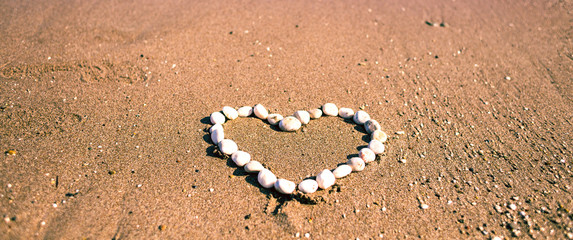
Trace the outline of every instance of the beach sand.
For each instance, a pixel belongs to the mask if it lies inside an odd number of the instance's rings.
[[[211,1],[205,4],[192,1],[32,1],[1,1],[0,6],[0,151],[0,239],[293,239],[300,238],[321,239],[484,239],[502,237],[573,239],[572,155],[573,83],[573,4],[569,1],[297,1]],[[288,116],[296,111],[316,108],[327,102],[356,110],[365,109],[389,136],[384,153],[364,170],[337,181],[337,186],[310,194],[315,204],[260,187],[255,178],[217,154],[208,134],[209,115],[225,106],[239,107],[263,104],[272,112]],[[292,133],[283,133],[256,118],[241,118],[224,124],[227,136],[280,177],[296,182],[343,163],[370,140],[362,128],[336,117],[323,117]]]

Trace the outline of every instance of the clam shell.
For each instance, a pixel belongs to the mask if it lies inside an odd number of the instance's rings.
[[[379,130],[375,130],[371,135],[371,139],[373,140],[377,140],[383,143],[387,141],[387,134],[383,131]]]
[[[371,140],[368,145],[368,148],[372,150],[375,154],[380,154],[384,152],[385,148],[385,147],[383,143],[377,140]]]
[[[233,120],[239,117],[237,110],[236,110],[233,108],[228,106],[224,106],[222,110],[223,113],[228,119]]]
[[[316,177],[316,182],[317,182],[319,187],[323,189],[326,189],[333,185],[335,181],[335,177],[331,171],[327,169],[324,169],[323,171],[319,173]]]
[[[284,179],[278,179],[274,184],[274,188],[279,192],[283,194],[291,194],[295,191],[296,187],[296,185],[294,182]]]
[[[255,115],[257,117],[263,120],[266,120],[268,116],[268,112],[266,108],[263,105],[259,104],[258,104],[253,107],[253,112]]]
[[[363,159],[365,163],[368,163],[374,161],[376,157],[376,154],[369,148],[362,148],[359,152],[359,157]]]
[[[300,111],[296,111],[293,116],[297,118],[301,123],[305,125],[309,123],[310,119],[310,115],[309,112],[302,110],[298,110]]]
[[[264,169],[260,171],[258,175],[258,181],[261,185],[261,186],[265,188],[272,188],[277,180],[276,176],[269,170],[268,169]]]
[[[322,110],[324,114],[324,115],[333,116],[337,116],[338,114],[338,108],[335,104],[331,103],[327,103],[322,106]]]
[[[321,117],[323,113],[322,110],[318,109],[311,109],[310,111],[309,109],[309,114],[311,119],[317,119]]]
[[[303,180],[298,186],[298,189],[302,192],[306,194],[308,194],[316,192],[318,189],[318,182],[312,179],[305,179],[307,180]]]
[[[351,166],[344,164],[339,166],[332,172],[335,178],[341,178],[345,177],[350,174],[353,170]]]
[[[215,125],[216,124],[224,124],[226,119],[225,120],[225,116],[220,112],[215,112],[210,115],[210,119],[211,123]]]
[[[249,106],[245,106],[241,107],[237,110],[239,118],[240,117],[246,117],[250,116],[253,112],[253,108]]]
[[[359,157],[352,157],[347,163],[352,169],[352,171],[356,172],[364,170],[365,166],[365,163],[363,159]]]
[[[217,124],[213,125],[210,129],[209,127],[209,131],[211,134],[214,130],[219,129],[223,129],[223,126],[220,124]]]
[[[366,123],[366,121],[370,120],[370,117],[368,113],[364,111],[360,110],[354,114],[354,115],[353,119],[356,124],[362,125]]]
[[[217,144],[222,140],[224,139],[224,130],[221,128],[217,128],[219,129],[214,129],[211,133],[211,139],[213,143]]]
[[[345,119],[352,118],[354,115],[354,110],[353,110],[349,108],[340,108],[338,112],[338,115],[343,118]]]
[[[283,131],[289,131],[289,132],[298,130],[302,125],[302,123],[296,118],[292,116],[288,116],[279,122],[279,128]]]
[[[231,156],[232,159],[237,166],[242,167],[246,165],[251,159],[251,155],[249,153],[242,151],[235,151]]]
[[[273,113],[274,114],[269,114],[267,118],[267,121],[272,125],[277,125],[283,118],[283,116],[279,114]]]
[[[368,120],[367,120],[364,125],[365,128],[368,133],[372,133],[377,130],[381,130],[381,126],[380,125],[376,120],[372,119]]]
[[[231,155],[237,151],[238,151],[238,147],[236,143],[232,140],[228,139],[224,139],[218,142],[218,144],[219,152],[220,150],[223,154],[230,155]]]
[[[244,169],[246,172],[253,173],[258,172],[264,169],[263,165],[260,162],[256,161],[252,160],[254,161],[249,161],[245,166],[244,164]]]

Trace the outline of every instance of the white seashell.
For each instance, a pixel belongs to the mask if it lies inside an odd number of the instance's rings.
[[[237,166],[242,167],[246,165],[251,159],[251,155],[249,153],[242,151],[237,151],[231,155],[231,157],[234,162]]]
[[[302,123],[296,118],[292,116],[288,116],[279,122],[279,126],[282,131],[289,131],[289,132],[298,130],[302,125]]]
[[[365,123],[366,121],[370,120],[370,118],[369,114],[364,111],[360,110],[359,109],[354,115],[353,119],[355,123],[361,125]]]
[[[277,180],[276,176],[269,170],[268,169],[264,169],[260,171],[258,175],[258,181],[261,185],[261,186],[265,188],[272,188]]]
[[[353,170],[351,166],[344,164],[339,166],[332,172],[335,178],[341,178],[345,177],[350,174]]]
[[[311,119],[317,119],[321,117],[323,113],[322,110],[318,109],[311,109],[310,111],[309,109],[309,114]]]
[[[268,112],[266,108],[263,105],[259,104],[258,104],[253,107],[253,112],[255,115],[257,117],[263,120],[266,120],[268,116]]]
[[[301,123],[305,125],[309,123],[310,119],[310,115],[309,112],[302,110],[298,110],[300,111],[296,111],[293,116],[297,118]]]
[[[264,169],[263,165],[260,162],[256,161],[250,161],[245,165],[244,166],[244,170],[247,172],[251,173],[258,172]]]
[[[365,163],[363,159],[359,157],[354,157],[350,159],[349,160],[347,163],[352,169],[352,171],[356,172],[364,170],[365,166]]]
[[[269,114],[267,118],[267,121],[272,125],[277,125],[283,118],[283,116],[279,114],[273,113],[274,114]]]
[[[326,189],[333,185],[335,181],[335,177],[331,171],[327,169],[324,169],[323,171],[319,173],[316,177],[316,182],[317,182],[319,187],[323,189]]]
[[[387,141],[387,134],[384,132],[380,130],[375,130],[371,135],[371,139],[373,140],[377,140],[383,143]]]
[[[338,115],[343,118],[345,119],[352,118],[354,115],[354,110],[353,110],[349,108],[340,108],[338,112]]]
[[[371,140],[368,145],[368,148],[372,150],[375,154],[380,154],[384,152],[385,148],[385,147],[383,143],[377,140]]]
[[[244,106],[242,107],[237,110],[238,114],[238,116],[243,117],[247,117],[251,115],[253,111],[253,108],[249,106]]]
[[[279,192],[283,194],[291,194],[295,191],[296,187],[296,185],[294,182],[284,179],[278,179],[274,184],[274,188]]]
[[[211,139],[213,143],[217,144],[222,140],[224,139],[224,130],[221,128],[220,128],[213,130],[211,133]]]
[[[332,116],[337,116],[338,114],[338,108],[335,104],[331,103],[327,103],[322,106],[322,110],[325,115]]]
[[[376,157],[376,155],[371,149],[367,148],[362,148],[359,152],[359,157],[363,159],[365,163],[368,163],[374,161]]]
[[[298,189],[302,192],[306,194],[308,194],[316,192],[318,189],[318,182],[312,179],[305,179],[307,180],[303,180],[298,186]]]
[[[225,120],[225,116],[220,112],[215,112],[210,115],[210,120],[212,124],[224,124],[226,119]]]
[[[233,108],[228,106],[224,106],[222,110],[223,113],[228,119],[233,120],[239,117],[237,110],[236,110]]]
[[[377,130],[380,130],[381,128],[380,124],[375,120],[373,119],[369,119],[371,120],[367,120],[364,125],[365,128],[368,133],[372,133]]]
[[[238,147],[236,143],[232,140],[228,139],[224,139],[218,142],[218,147],[220,151],[224,154],[229,155],[231,155],[237,151],[238,151]]]
[[[212,126],[209,130],[210,134],[211,133],[215,130],[218,129],[223,129],[223,126],[220,124],[216,124]]]

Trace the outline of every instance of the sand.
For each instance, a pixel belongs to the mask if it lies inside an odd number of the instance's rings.
[[[0,233],[1,239],[296,239],[378,239],[485,239],[495,237],[573,239],[572,155],[573,83],[573,4],[569,1],[389,1],[213,1],[202,3],[190,1],[2,1],[0,5],[0,151]],[[260,187],[255,178],[216,154],[208,134],[208,115],[225,107],[264,105],[273,113],[288,114],[317,107],[327,102],[357,110],[363,107],[389,135],[385,153],[363,171],[338,180],[335,187],[312,194],[313,204],[299,197],[288,197]],[[295,133],[283,133],[254,118],[242,118],[225,124],[227,136],[280,177],[297,182],[326,168],[332,169],[352,156],[369,141],[362,128],[334,117],[317,119]]]

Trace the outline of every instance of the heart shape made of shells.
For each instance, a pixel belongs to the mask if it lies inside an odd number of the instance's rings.
[[[292,132],[297,130],[309,123],[311,119],[317,119],[323,116],[338,116],[345,119],[352,119],[356,124],[364,126],[365,130],[370,134],[371,140],[366,148],[362,148],[359,152],[359,157],[352,157],[345,164],[341,164],[333,170],[325,169],[316,175],[315,179],[308,178],[299,183],[298,190],[305,194],[313,193],[319,189],[327,189],[332,186],[337,178],[342,178],[347,176],[352,172],[358,172],[363,170],[366,164],[372,162],[376,159],[376,155],[384,152],[385,148],[384,143],[387,139],[387,134],[381,130],[380,124],[375,120],[370,118],[367,112],[360,110],[356,112],[349,108],[338,108],[334,103],[326,103],[319,109],[314,109],[307,111],[301,110],[296,112],[291,116],[284,117],[280,114],[274,113],[269,114],[268,110],[263,105],[258,104],[253,107],[247,106],[241,107],[237,109],[227,106],[223,107],[222,111],[213,112],[210,116],[210,122],[214,125],[209,129],[212,142],[216,144],[221,153],[231,157],[234,163],[239,167],[243,167],[246,172],[254,174],[258,174],[257,179],[260,185],[265,188],[273,188],[277,191],[283,194],[291,194],[295,193],[297,186],[295,183],[286,179],[277,178],[271,171],[267,169],[259,162],[251,159],[251,155],[245,151],[240,151],[237,145],[233,140],[225,139],[223,125],[227,120],[233,120],[239,117],[248,117],[253,114],[258,118],[266,121],[272,125],[278,125],[282,131]]]

